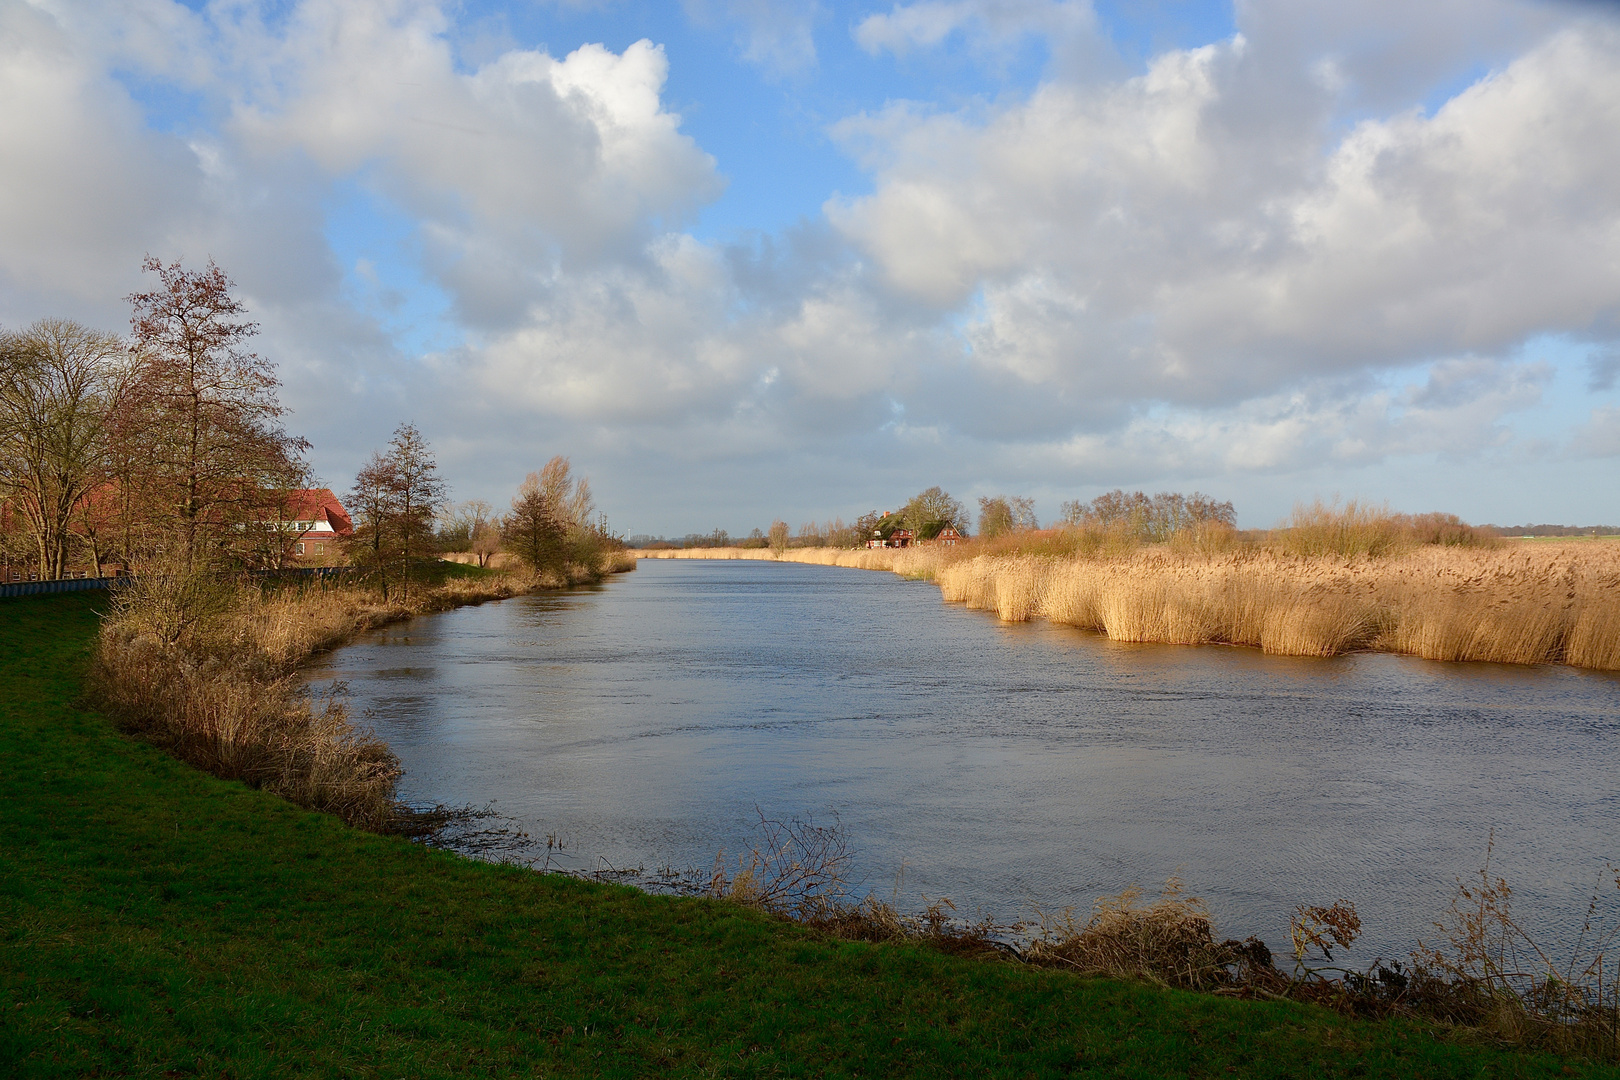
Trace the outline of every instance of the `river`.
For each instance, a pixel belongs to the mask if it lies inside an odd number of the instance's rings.
[[[1556,667],[1445,664],[1381,654],[1325,659],[1270,657],[1249,649],[1125,644],[1048,623],[1010,625],[942,601],[936,587],[882,573],[787,563],[642,560],[638,570],[593,588],[460,609],[375,631],[310,666],[312,683],[347,682],[353,712],[392,745],[407,769],[401,794],[413,802],[488,805],[523,827],[554,866],[705,870],[748,846],[758,814],[842,824],[855,851],[855,879],[906,909],[949,896],[962,914],[987,913],[1003,921],[1090,902],[1134,884],[1152,893],[1173,873],[1209,903],[1221,936],[1260,935],[1282,952],[1293,905],[1353,901],[1366,928],[1349,961],[1404,955],[1449,905],[1457,878],[1476,876],[1494,830],[1494,868],[1513,885],[1515,910],[1550,941],[1570,941],[1620,844],[1620,677]],[[1603,907],[1620,915],[1611,875]]]

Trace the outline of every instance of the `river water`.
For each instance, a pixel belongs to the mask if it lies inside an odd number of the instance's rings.
[[[407,767],[401,793],[412,802],[487,805],[521,825],[556,866],[711,869],[719,852],[746,849],[759,814],[842,824],[855,851],[854,874],[864,887],[913,910],[934,897],[1007,921],[1142,885],[1151,894],[1173,873],[1210,904],[1220,935],[1258,935],[1282,947],[1293,905],[1353,901],[1366,928],[1349,961],[1404,955],[1449,905],[1457,878],[1476,877],[1494,830],[1494,868],[1513,885],[1515,910],[1550,941],[1572,940],[1609,859],[1620,861],[1620,677],[1557,668],[1443,664],[1381,654],[1322,659],[1271,657],[1242,648],[1134,645],[1043,623],[1011,625],[942,601],[936,587],[874,572],[794,564],[642,560],[638,570],[589,589],[460,609],[375,631],[310,668],[312,683],[347,682],[353,711],[390,743]],[[1618,913],[1611,875],[1603,907]]]

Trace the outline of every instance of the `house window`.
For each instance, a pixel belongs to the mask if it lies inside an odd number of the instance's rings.
[[[324,543],[316,543],[314,546],[314,553],[317,555],[324,555]]]
[[[294,546],[295,555],[303,555],[305,552],[305,546],[303,542],[297,542]]]

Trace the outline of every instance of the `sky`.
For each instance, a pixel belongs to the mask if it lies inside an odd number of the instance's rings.
[[[1243,527],[1273,526],[1300,500],[1352,498],[1496,523],[1620,523],[1620,4],[1545,0],[1241,0],[1237,4],[1063,0],[436,2],[432,0],[0,0],[0,326],[56,315],[122,333],[144,255],[224,268],[261,327],[254,348],[278,365],[291,430],[310,439],[315,472],[339,493],[400,422],[414,422],[433,445],[454,497],[505,505],[526,473],[565,453],[620,533],[679,534],[858,516],[939,484],[967,503],[1000,493],[1034,497],[1041,520],[1110,489],[1204,492],[1235,504]]]

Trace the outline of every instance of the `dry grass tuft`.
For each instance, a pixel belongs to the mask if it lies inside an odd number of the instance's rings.
[[[1414,972],[1405,989],[1415,1004],[1442,1019],[1478,1029],[1491,1037],[1514,1044],[1610,1058],[1620,1057],[1620,973],[1611,952],[1620,938],[1620,925],[1608,923],[1599,915],[1604,903],[1595,895],[1588,905],[1584,926],[1567,959],[1559,962],[1531,936],[1512,912],[1512,887],[1490,871],[1494,835],[1476,883],[1459,881],[1450,909],[1436,926],[1445,940],[1437,946],[1420,946],[1414,954]],[[1620,870],[1608,868],[1616,888],[1620,890]]]
[[[101,641],[91,689],[95,702],[126,729],[198,768],[227,779],[237,779],[274,792],[302,806],[333,813],[352,824],[377,831],[393,818],[394,789],[401,772],[396,755],[371,733],[353,728],[340,701],[313,702],[288,676],[272,677],[250,665],[221,658],[199,658],[114,630]]]
[[[1185,894],[1180,880],[1171,877],[1159,896],[1144,905],[1141,890],[1132,887],[1117,895],[1098,899],[1087,922],[1078,924],[1071,909],[1054,917],[1041,914],[1039,934],[1023,949],[1024,960],[1036,964],[1068,967],[1082,972],[1148,981],[1182,988],[1207,990],[1243,984],[1260,975],[1268,983],[1278,983],[1270,951],[1259,939],[1215,941],[1211,916],[1202,900]]]
[[[315,581],[299,586],[266,589],[201,572],[156,568],[117,593],[99,639],[88,688],[92,701],[127,730],[210,773],[270,790],[300,805],[332,813],[357,826],[382,832],[411,816],[394,799],[401,766],[391,750],[371,733],[352,725],[340,700],[312,701],[293,675],[296,665],[316,653],[336,647],[366,629],[431,612],[504,598],[597,575],[577,570],[544,578],[518,574],[451,578],[438,587],[417,591],[409,604],[379,602],[376,594],[357,585]]]

